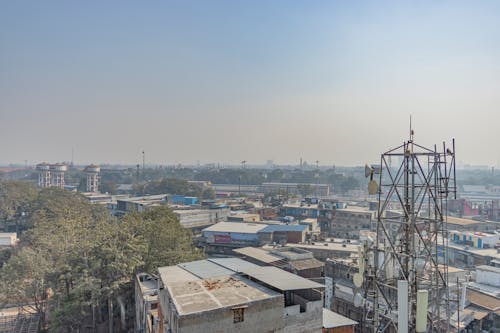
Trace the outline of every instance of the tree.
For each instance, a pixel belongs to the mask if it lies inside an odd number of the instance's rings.
[[[16,252],[3,267],[0,271],[0,301],[1,304],[18,305],[24,305],[33,309],[39,314],[41,319],[39,329],[42,330],[46,328],[46,315],[48,307],[48,301],[51,293],[50,282],[47,277],[53,272],[53,268],[43,252],[29,247],[25,247]]]
[[[31,183],[19,181],[6,181],[0,180],[0,229],[10,229],[14,228],[14,231],[20,232],[30,227],[28,217],[33,208],[32,206],[37,199],[40,191],[34,187]]]
[[[122,227],[132,234],[136,235],[142,239],[145,250],[143,254],[143,264],[139,269],[153,273],[158,267],[177,264],[177,263],[195,260],[199,259],[203,257],[201,250],[197,249],[193,245],[191,232],[182,227],[177,216],[167,206],[159,206],[141,213],[134,213],[125,215],[122,219]]]

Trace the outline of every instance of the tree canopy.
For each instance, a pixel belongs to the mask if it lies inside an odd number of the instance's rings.
[[[121,220],[112,217],[102,206],[90,204],[86,198],[78,194],[56,189],[39,190],[30,202],[27,218],[29,227],[21,236],[21,242],[10,258],[0,270],[0,303],[11,303],[28,304],[41,315],[42,320],[41,329],[48,329],[52,332],[75,332],[85,324],[94,326],[107,320],[102,314],[114,309],[112,299],[127,298],[131,293],[131,282],[134,274],[140,271],[154,272],[158,266],[169,265],[200,258],[203,254],[192,245],[191,233],[181,226],[175,214],[166,207],[156,207],[146,212],[127,215]],[[15,191],[31,193],[32,189],[22,186]]]

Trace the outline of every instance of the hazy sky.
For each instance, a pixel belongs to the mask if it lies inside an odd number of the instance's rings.
[[[300,156],[310,162],[319,160],[320,164],[357,165],[378,160],[380,153],[403,142],[407,138],[409,113],[413,115],[417,142],[429,145],[456,137],[458,159],[471,163],[497,165],[500,160],[500,1],[280,1],[208,1],[6,1],[0,1],[0,163],[15,163],[70,160],[73,147],[76,162],[138,163],[144,148],[149,163],[239,162],[244,159],[255,165],[272,159],[276,163],[298,163]]]

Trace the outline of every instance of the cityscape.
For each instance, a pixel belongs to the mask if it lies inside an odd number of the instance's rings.
[[[500,157],[497,131],[500,82],[500,4],[493,2],[444,1],[419,3],[314,1],[310,2],[176,1],[157,2],[66,3],[55,2],[0,3],[0,72],[0,145],[0,333],[425,333],[500,333]]]

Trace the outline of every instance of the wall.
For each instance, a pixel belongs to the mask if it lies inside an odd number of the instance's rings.
[[[266,333],[268,332],[283,333],[283,297],[273,298],[247,304],[248,306],[244,311],[244,321],[239,323],[233,323],[233,310],[230,308],[224,308],[191,315],[181,316],[179,320],[179,330],[174,329],[171,333],[205,333],[209,332],[226,333],[231,333],[235,332],[248,333],[261,332]]]
[[[295,315],[289,315],[284,317],[285,325],[284,333],[314,333],[321,332],[322,326],[323,305],[323,301],[321,299],[320,301],[310,302],[306,303],[306,311]],[[286,314],[286,310],[284,310],[284,314]]]

